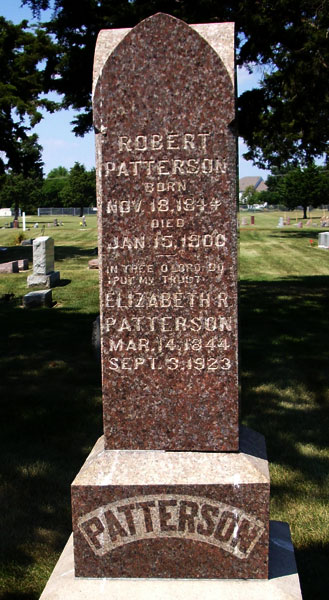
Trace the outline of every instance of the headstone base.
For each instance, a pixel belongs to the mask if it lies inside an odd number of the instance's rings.
[[[60,271],[54,271],[45,275],[41,275],[33,274],[27,277],[27,287],[43,287],[50,288],[54,287],[59,284],[60,278]]]
[[[219,600],[302,600],[300,586],[288,524],[274,521],[270,523],[270,539],[269,572],[270,576],[268,580],[234,580],[134,579],[83,579],[74,577],[73,536],[71,536],[39,600],[126,600],[130,598],[136,600],[178,600]]]
[[[104,450],[104,439],[100,438],[72,484],[72,505],[75,563],[75,574],[80,577],[181,578],[239,578],[268,578],[269,473],[263,436],[243,427],[240,439],[240,452],[234,453],[173,452],[159,451]]]

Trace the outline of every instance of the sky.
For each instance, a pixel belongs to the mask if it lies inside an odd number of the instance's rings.
[[[45,174],[59,166],[63,166],[69,169],[77,162],[83,164],[88,170],[95,166],[94,133],[86,134],[83,138],[75,136],[71,131],[72,127],[71,122],[74,117],[75,112],[71,110],[63,110],[51,115],[45,112],[44,118],[33,130],[39,137],[39,142],[43,149],[42,156]],[[21,0],[0,0],[0,15],[17,24],[24,19],[34,21],[30,9],[25,6],[21,8]],[[265,181],[269,173],[268,171],[263,171],[250,162],[243,159],[242,155],[247,149],[243,141],[239,138],[239,177],[250,176],[261,176]],[[258,73],[250,74],[244,69],[238,69],[238,94],[255,87],[259,78]]]

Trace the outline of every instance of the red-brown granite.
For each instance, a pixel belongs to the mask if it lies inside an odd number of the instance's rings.
[[[100,439],[72,485],[73,528],[74,536],[75,575],[83,577],[254,578],[268,578],[269,478],[263,437],[246,429],[241,436],[247,450],[236,453],[210,453],[147,451],[104,451],[104,441]]]
[[[146,449],[236,451],[238,446],[237,308],[236,161],[236,140],[232,125],[234,117],[234,31],[232,23],[191,27],[169,15],[157,14],[128,31],[102,32],[95,62],[94,119],[96,129],[100,255],[103,392],[105,448],[110,449]],[[207,27],[212,46],[220,37],[225,51],[217,53],[205,39]]]

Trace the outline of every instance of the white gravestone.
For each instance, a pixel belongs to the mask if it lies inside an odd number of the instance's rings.
[[[53,238],[46,236],[41,236],[33,240],[33,274],[27,278],[27,283],[28,287],[38,287],[42,286],[48,288],[50,288],[58,284],[60,277],[60,272],[54,270],[54,242]]]

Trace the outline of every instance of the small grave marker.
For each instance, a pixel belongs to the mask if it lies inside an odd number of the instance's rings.
[[[41,236],[33,240],[33,274],[27,277],[27,283],[28,287],[41,287],[41,286],[49,288],[57,285],[60,279],[60,272],[54,270],[54,242],[53,238],[46,236]]]

